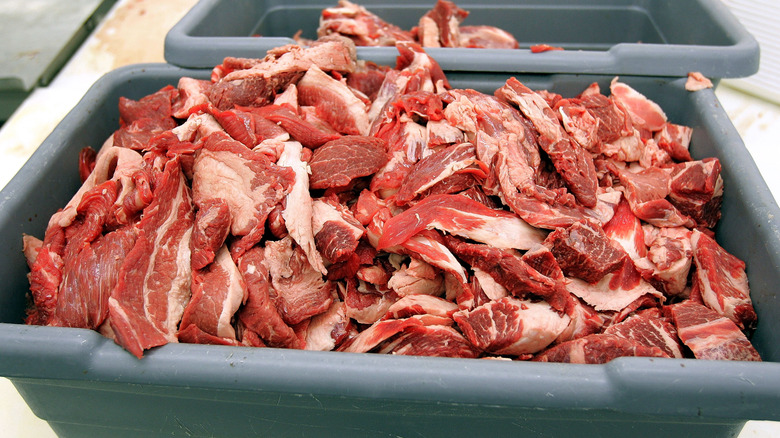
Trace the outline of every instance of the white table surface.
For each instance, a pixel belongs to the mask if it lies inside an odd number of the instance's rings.
[[[120,0],[49,86],[35,90],[0,130],[0,188],[6,184],[57,124],[80,99],[92,83],[105,73],[125,65],[143,62],[164,62],[163,41],[168,31],[195,4],[196,0]],[[780,149],[777,145],[780,134],[780,105],[753,97],[729,86],[729,80],[724,80],[718,88],[716,94],[744,141],[776,199],[780,199],[780,174],[777,170],[780,159]],[[56,436],[47,423],[34,415],[10,382],[0,377],[0,436],[12,438],[51,438]],[[780,436],[780,423],[750,420],[740,434],[739,438],[768,438]]]

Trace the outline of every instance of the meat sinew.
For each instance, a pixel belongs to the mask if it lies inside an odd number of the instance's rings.
[[[369,67],[356,61],[354,40],[332,35],[306,46],[283,47],[258,60],[226,58],[207,81],[187,78],[139,100],[120,100],[121,126],[98,153],[81,155],[82,186],[67,205],[51,217],[42,240],[24,235],[32,302],[27,323],[99,330],[140,359],[148,349],[172,342],[453,357],[602,363],[621,356],[761,360],[748,338],[757,321],[750,295],[745,264],[713,239],[725,186],[717,158],[691,159],[687,151],[692,129],[668,121],[661,108],[625,83],[613,80],[607,97],[595,83],[574,98],[529,88],[513,77],[492,94],[452,87],[436,61],[418,44],[358,6],[343,1],[330,15],[327,32],[352,30],[354,39],[370,38],[364,28],[384,30],[376,41],[397,39],[398,67]],[[440,45],[457,44],[456,26],[466,15],[447,1],[440,1],[417,33],[435,31]]]

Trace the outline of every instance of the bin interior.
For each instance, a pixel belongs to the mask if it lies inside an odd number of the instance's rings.
[[[778,207],[743,144],[735,144],[733,148],[724,142],[741,141],[733,128],[725,130],[724,125],[730,122],[711,91],[701,93],[702,99],[681,89],[684,80],[678,79],[674,87],[670,86],[671,78],[626,78],[627,82],[659,104],[672,122],[695,127],[690,150],[695,159],[718,155],[721,159],[725,191],[721,219],[715,230],[717,239],[723,247],[746,262],[752,297],[759,317],[759,323],[753,339],[765,361],[780,361],[780,340],[777,335],[780,322],[780,309],[775,286],[780,277],[777,267],[780,236],[777,217],[771,215]],[[85,114],[71,114],[64,124],[84,124],[65,127],[66,138],[61,131],[55,131],[31,160],[2,192],[7,195],[0,202],[0,244],[6,249],[0,269],[0,323],[20,323],[24,320],[29,284],[25,274],[29,271],[21,254],[23,233],[42,238],[50,216],[58,209],[64,206],[80,185],[77,163],[79,151],[84,145],[98,148],[118,126],[117,102],[120,96],[138,99],[168,84],[176,85],[176,76],[144,76],[143,69],[128,76],[130,80],[107,89]],[[545,89],[567,96],[578,95],[590,82],[597,81],[607,90],[612,76],[564,75],[528,75],[514,75],[532,88]],[[479,73],[449,72],[448,77],[454,87],[471,88],[491,93],[510,75],[502,73]],[[209,70],[171,70],[198,77],[209,77]],[[698,100],[706,101],[713,113],[703,113]],[[759,209],[766,217],[755,218]],[[764,221],[756,224],[747,220]]]
[[[496,26],[513,34],[522,47],[544,43],[570,50],[607,50],[621,43],[724,46],[735,43],[722,27],[714,26],[711,13],[698,2],[650,2],[622,1],[576,2],[570,0],[547,2],[538,1],[522,2],[455,2],[470,13],[462,25],[489,25]],[[298,4],[273,0],[263,0],[236,5],[236,9],[218,6],[211,10],[208,18],[192,28],[190,37],[240,37],[255,36],[292,38],[300,29],[302,37],[315,39],[320,15],[324,8],[336,6],[336,1],[320,1]],[[433,7],[433,2],[424,3],[408,1],[391,2],[366,0],[358,3],[388,22],[407,30],[417,25],[418,19]],[[697,26],[683,25],[689,20],[682,17],[696,17]],[[237,17],[236,10],[241,10],[241,16]]]

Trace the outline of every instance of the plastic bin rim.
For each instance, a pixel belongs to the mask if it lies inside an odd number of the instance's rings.
[[[593,365],[382,355],[355,353],[306,351],[265,348],[170,344],[149,351],[139,360],[92,330],[24,326],[0,323],[0,338],[13,337],[17,343],[33,342],[36,348],[3,346],[0,360],[0,375],[10,379],[66,381],[86,381],[158,386],[200,388],[231,391],[268,391],[296,394],[316,394],[351,397],[450,403],[581,410],[603,409],[636,414],[693,415],[722,418],[780,420],[780,412],[755,412],[748,406],[776,405],[780,399],[780,363],[730,362],[687,359],[666,359],[631,357],[617,358],[604,365]],[[732,405],[735,398],[747,406],[739,408]],[[648,393],[654,402],[647,404]],[[680,399],[688,401],[680,407]]]

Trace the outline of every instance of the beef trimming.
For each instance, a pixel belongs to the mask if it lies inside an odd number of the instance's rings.
[[[747,339],[756,322],[743,263],[712,239],[724,190],[718,159],[692,160],[686,153],[692,130],[669,121],[659,107],[621,81],[613,81],[609,96],[594,84],[575,97],[530,89],[512,77],[494,95],[452,88],[436,62],[415,42],[399,42],[399,64],[393,69],[356,60],[353,41],[331,35],[305,47],[293,45],[276,49],[264,59],[226,59],[206,82],[188,78],[141,99],[120,101],[120,126],[96,154],[82,153],[85,183],[69,204],[53,216],[42,240],[25,235],[25,254],[31,269],[28,323],[97,329],[140,358],[147,349],[172,342],[215,343],[242,346],[595,363],[626,355],[761,360]],[[735,341],[714,353],[706,338],[726,334]]]

